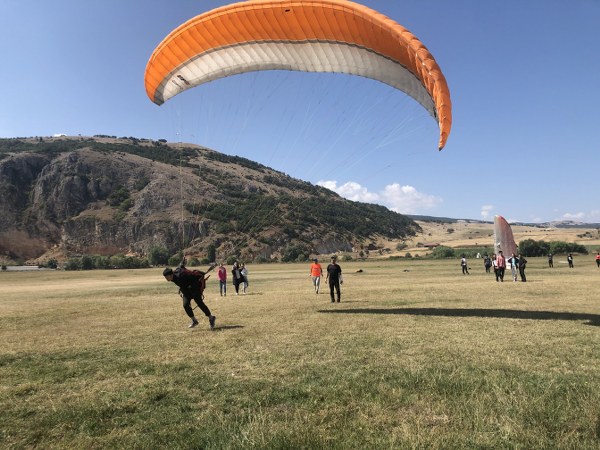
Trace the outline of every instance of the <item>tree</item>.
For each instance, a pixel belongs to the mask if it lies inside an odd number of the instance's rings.
[[[169,260],[169,255],[167,250],[163,247],[151,247],[148,253],[148,260],[151,265],[156,266],[164,265],[168,264]]]
[[[215,244],[209,244],[207,248],[207,258],[209,262],[215,262],[216,260],[216,248]]]
[[[87,255],[84,255],[81,259],[81,269],[84,270],[90,270],[94,269],[94,262],[91,256]]]
[[[108,202],[110,206],[118,206],[130,197],[129,192],[125,186],[121,186],[110,194],[108,198]]]
[[[309,249],[304,246],[300,245],[292,245],[288,246],[283,250],[281,260],[283,262],[290,262],[298,260],[298,256],[302,255],[304,256],[310,254]]]
[[[531,257],[541,256],[546,255],[551,252],[550,249],[550,244],[549,244],[542,240],[538,241],[531,239],[527,239],[520,242],[519,243],[518,247],[521,254]]]

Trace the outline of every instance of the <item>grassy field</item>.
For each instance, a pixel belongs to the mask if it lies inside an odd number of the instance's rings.
[[[328,293],[314,294],[308,275],[308,264],[250,266],[249,295],[219,297],[215,276],[209,280],[207,303],[217,317],[217,328],[211,332],[205,319],[191,331],[175,286],[163,280],[160,269],[127,271],[0,273],[0,448],[80,448],[329,449],[452,448],[600,449],[600,273],[590,256],[577,257],[572,271],[555,259],[555,269],[546,269],[546,260],[530,258],[527,283],[496,282],[479,261],[471,261],[471,275],[461,275],[459,261],[410,260],[342,263],[344,274],[342,304],[330,304]]]

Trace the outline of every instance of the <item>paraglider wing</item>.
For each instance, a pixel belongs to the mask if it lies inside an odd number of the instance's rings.
[[[494,250],[497,254],[500,249],[506,257],[509,257],[512,253],[517,254],[517,246],[514,239],[511,227],[506,220],[502,216],[496,215],[494,218]]]
[[[443,148],[450,132],[452,120],[449,90],[445,78],[433,57],[424,45],[405,28],[383,15],[362,5],[346,0],[251,0],[221,7],[192,18],[171,32],[155,49],[148,62],[145,74],[145,88],[150,100],[159,105],[185,90],[222,77],[251,71],[268,70],[292,70],[314,72],[335,72],[357,75],[377,80],[401,90],[421,104],[437,121],[440,129],[439,150]]]

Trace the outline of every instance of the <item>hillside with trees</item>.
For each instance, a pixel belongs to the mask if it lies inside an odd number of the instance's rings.
[[[200,146],[126,137],[101,136],[79,137],[0,139],[0,256],[3,262],[42,262],[49,259],[65,260],[74,256],[116,257],[130,254],[143,258],[153,253],[175,258],[183,252],[204,259],[238,257],[247,261],[298,260],[314,255],[355,251],[379,245],[378,241],[403,241],[421,230],[412,219],[377,205],[349,201],[327,189],[294,178],[248,159],[224,154]]]

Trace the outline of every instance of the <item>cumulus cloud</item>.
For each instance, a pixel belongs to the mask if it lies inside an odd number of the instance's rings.
[[[419,192],[412,186],[407,185],[403,186],[398,183],[388,184],[381,192],[371,192],[365,187],[355,182],[347,182],[339,186],[336,181],[326,180],[317,182],[317,185],[325,187],[337,193],[341,196],[350,200],[364,202],[381,204],[393,211],[404,214],[416,214],[421,213],[438,205],[443,201],[440,197]]]
[[[481,215],[484,220],[488,220],[489,217],[494,207],[493,205],[483,205],[481,208]]]
[[[385,187],[383,192],[380,194],[383,204],[395,212],[407,214],[415,214],[424,210],[428,210],[438,205],[442,202],[441,198],[436,196],[419,192],[413,187],[408,185],[402,186],[396,182]]]
[[[356,201],[372,203],[379,201],[379,196],[377,194],[369,192],[368,189],[355,182],[348,182],[338,187],[335,181],[329,181],[326,187],[336,192],[343,197],[353,201]]]

